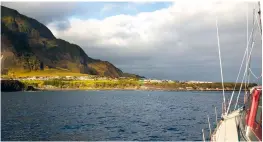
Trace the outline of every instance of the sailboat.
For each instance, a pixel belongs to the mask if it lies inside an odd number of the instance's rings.
[[[244,74],[236,102],[233,101],[234,91],[231,93],[230,101],[227,105],[225,101],[224,89],[223,90],[223,98],[224,102],[222,104],[222,111],[221,120],[218,122],[216,122],[216,128],[212,131],[210,126],[209,117],[208,118],[209,127],[210,133],[210,141],[219,142],[223,142],[227,141],[231,142],[240,141],[262,141],[262,86],[255,86],[249,89],[249,80],[250,74],[254,75],[250,68],[251,55],[254,45],[253,37],[254,27],[253,27],[252,32],[250,37],[247,41],[247,46],[240,69],[238,75],[238,79],[241,70],[244,59],[246,59],[245,65],[245,69]],[[262,35],[260,5],[258,2],[259,7],[257,13],[256,13],[254,8],[253,15],[253,25],[260,31],[261,37]],[[238,107],[237,104],[239,100],[240,93],[243,82],[244,81],[245,94],[244,95],[244,102],[241,107]],[[222,87],[224,88],[221,62],[220,53],[220,49],[218,31],[218,25],[217,27],[217,32],[219,52],[220,65],[221,69]],[[203,130],[203,139],[205,142],[204,130]],[[251,40],[251,47],[249,45]]]

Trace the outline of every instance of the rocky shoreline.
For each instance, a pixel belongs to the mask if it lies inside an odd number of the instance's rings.
[[[21,82],[17,80],[1,80],[1,92],[10,92],[25,91],[40,91],[40,89],[38,89],[32,86],[28,86]]]

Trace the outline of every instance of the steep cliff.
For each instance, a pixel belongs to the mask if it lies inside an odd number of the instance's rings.
[[[106,61],[103,61],[90,58],[83,50],[82,48],[75,44],[73,44],[61,39],[57,39],[47,27],[36,20],[21,14],[15,10],[2,6],[1,7],[1,48],[3,57],[2,60],[2,73],[4,74],[11,70],[14,71],[29,71],[44,70],[49,68],[66,70],[72,72],[82,73],[96,75],[115,77],[119,77],[124,76],[123,72],[112,64]]]

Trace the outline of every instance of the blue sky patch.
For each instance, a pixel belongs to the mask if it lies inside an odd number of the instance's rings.
[[[71,17],[78,18],[83,20],[90,19],[96,19],[100,20],[105,18],[108,17],[122,14],[127,15],[135,15],[142,12],[150,12],[169,7],[172,3],[173,2],[151,2],[145,3],[125,2],[79,2],[77,6],[76,11],[73,11],[73,16]]]

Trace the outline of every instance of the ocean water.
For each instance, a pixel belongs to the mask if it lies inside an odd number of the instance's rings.
[[[209,115],[212,128],[215,124],[215,107],[216,105],[219,119],[221,112],[222,92],[179,92],[157,91],[48,91],[46,92],[17,92],[1,93],[1,140],[95,140],[110,140],[114,141],[119,140],[141,140],[161,141],[202,140],[202,129],[205,128],[205,135],[208,139],[209,130],[208,129],[207,115]],[[230,92],[225,94],[229,96]]]

